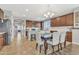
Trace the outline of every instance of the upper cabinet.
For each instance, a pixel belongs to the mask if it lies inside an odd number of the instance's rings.
[[[59,20],[56,18],[55,18],[51,20],[51,26],[59,26],[60,24]]]
[[[42,22],[36,21],[31,21],[27,20],[26,23],[26,27],[35,27],[42,28]]]
[[[26,27],[32,27],[32,21],[26,21]]]
[[[62,16],[59,18],[60,24],[59,26],[62,26],[66,25],[66,17],[64,16]]]
[[[74,22],[73,21],[73,13],[71,13],[69,14],[55,18],[51,19],[51,26],[55,26],[53,27],[58,26],[73,26]]]
[[[73,14],[73,13],[66,15],[66,25],[69,26],[73,26],[74,22],[73,19],[74,21]]]
[[[3,19],[4,17],[4,13],[2,9],[0,7],[0,18]]]
[[[35,22],[35,27],[41,28],[42,25],[41,22],[37,22],[39,21]]]

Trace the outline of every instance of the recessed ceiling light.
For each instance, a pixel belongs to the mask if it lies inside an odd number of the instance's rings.
[[[30,11],[28,10],[30,9],[26,9],[26,12]]]

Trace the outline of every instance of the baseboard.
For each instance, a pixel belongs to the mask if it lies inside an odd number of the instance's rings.
[[[79,43],[76,42],[72,42],[72,44],[74,44],[79,45]]]

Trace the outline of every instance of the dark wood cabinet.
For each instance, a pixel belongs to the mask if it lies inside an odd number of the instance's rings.
[[[0,34],[0,50],[2,48],[5,43],[4,34]]]
[[[55,19],[52,19],[51,24],[51,26],[60,26],[60,22],[57,18],[53,18]]]
[[[60,26],[60,22],[57,17],[55,21],[55,26]]]
[[[58,25],[63,26],[64,26],[66,22],[66,17],[64,16],[62,16],[59,18],[60,24]]]
[[[55,19],[51,19],[51,26],[55,26]]]
[[[0,37],[0,46],[3,46],[4,42],[4,38],[2,37]]]
[[[27,20],[26,23],[26,27],[35,27],[42,28],[42,22],[38,21],[33,21]]]
[[[67,32],[66,35],[66,41],[71,42],[72,42],[72,32]]]
[[[35,27],[39,27],[40,29],[41,25],[41,22],[36,21],[35,23]]]
[[[32,21],[26,21],[26,27],[32,27]]]
[[[74,22],[73,24],[73,13],[66,15],[66,25],[69,26],[73,26]]]
[[[59,26],[73,26],[74,23],[72,22],[74,21],[73,18],[73,13],[71,13],[69,14],[55,18],[52,18],[51,21],[51,26],[55,27],[56,25],[56,27]]]

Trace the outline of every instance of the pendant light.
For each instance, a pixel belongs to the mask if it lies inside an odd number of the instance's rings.
[[[47,18],[51,18],[55,15],[54,11],[53,13],[51,9],[50,11],[50,5],[47,5],[47,11],[44,13],[44,17]]]

